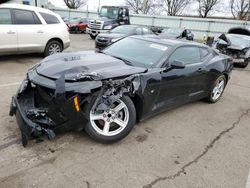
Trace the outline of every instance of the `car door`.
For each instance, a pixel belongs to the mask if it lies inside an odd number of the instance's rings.
[[[10,9],[4,8],[0,8],[0,47],[0,54],[5,54],[16,53],[17,51],[17,34],[16,27],[12,22],[12,17]]]
[[[18,36],[18,51],[22,53],[23,52],[41,52],[41,51],[44,47],[44,43],[47,43],[46,42],[44,38],[45,32],[44,28],[46,26],[42,24],[40,19],[38,17],[34,11],[25,10],[13,9],[14,21],[16,25]]]
[[[201,62],[200,55],[200,51],[199,47],[193,46],[183,46],[185,47],[180,47],[175,50],[169,57],[166,64],[167,68],[161,73],[162,77],[159,97],[158,104],[158,108],[169,108],[173,106],[177,106],[198,98],[205,92],[205,80],[206,76],[205,65]],[[171,65],[175,61],[179,61],[184,63],[185,67],[181,69],[182,68],[172,68]]]

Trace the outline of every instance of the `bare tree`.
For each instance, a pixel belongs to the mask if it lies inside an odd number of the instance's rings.
[[[129,9],[133,11],[134,13],[139,14],[149,14],[158,13],[154,11],[163,5],[161,3],[162,0],[125,0],[126,5],[130,8]]]
[[[193,2],[189,0],[164,0],[166,7],[167,14],[170,16],[175,16],[182,13],[182,12],[186,7],[189,4]]]
[[[230,0],[230,4],[231,12],[234,17],[234,18],[245,19],[247,15],[250,10],[250,0]]]
[[[218,3],[221,0],[197,0],[199,6],[198,9],[199,16],[204,17],[202,18],[206,18],[211,12]]]
[[[64,1],[68,8],[73,9],[77,9],[81,7],[82,6],[86,5],[87,4],[87,0],[64,0]]]

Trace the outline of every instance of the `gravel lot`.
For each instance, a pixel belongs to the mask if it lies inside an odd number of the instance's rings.
[[[217,104],[208,104],[201,101],[189,104],[173,110],[168,111],[136,125],[130,135],[121,142],[110,145],[103,145],[91,140],[84,132],[74,132],[58,135],[55,140],[50,141],[46,139],[42,143],[29,142],[28,148],[23,148],[20,142],[20,135],[15,118],[9,117],[8,115],[11,96],[15,93],[28,68],[42,59],[40,55],[20,55],[14,56],[0,57],[0,148],[0,188],[25,187],[66,187],[111,188],[148,188],[153,187],[172,188],[198,188],[202,187],[209,188],[245,188],[250,166],[250,66],[246,69],[235,69],[222,99]],[[66,51],[73,51],[94,49],[94,42],[84,35],[71,35],[71,47]]]

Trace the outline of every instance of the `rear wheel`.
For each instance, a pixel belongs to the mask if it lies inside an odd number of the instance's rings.
[[[94,111],[92,105],[89,106],[89,109],[87,109],[88,119],[89,121],[86,126],[85,129],[88,135],[97,141],[103,143],[110,143],[118,141],[122,139],[127,136],[132,129],[135,124],[136,120],[136,111],[134,105],[132,101],[129,97],[125,96],[115,101],[110,107],[110,108],[104,111],[100,110],[101,111]]]
[[[250,59],[246,59],[244,63],[239,65],[241,68],[246,68],[248,66]]]
[[[211,90],[210,89],[209,96],[206,98],[207,102],[211,103],[215,103],[220,100],[221,97],[224,91],[226,84],[226,77],[223,75],[222,75],[218,77],[214,83]]]
[[[62,52],[63,50],[62,44],[60,42],[53,40],[49,42],[46,47],[44,53],[45,56],[49,56],[54,54]]]

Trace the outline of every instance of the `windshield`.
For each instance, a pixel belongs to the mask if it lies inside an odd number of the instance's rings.
[[[183,31],[183,30],[178,28],[168,28],[170,29],[165,29],[163,30],[163,34],[178,35],[176,34],[181,35]]]
[[[117,33],[128,34],[133,33],[133,32],[135,29],[136,28],[128,25],[123,25],[125,26],[119,26],[115,28],[110,31],[112,33]]]
[[[233,45],[240,46],[244,46],[249,47],[250,45],[250,38],[249,36],[239,35],[226,35],[226,36],[230,41],[232,44]]]
[[[111,45],[103,51],[103,53],[119,58],[126,60],[124,61],[129,61],[132,65],[136,66],[145,67],[151,67],[151,66],[159,61],[168,49],[168,46],[165,45],[143,40],[134,38],[125,38]]]
[[[102,9],[101,7],[100,15],[99,13],[100,17],[106,17],[112,19],[117,19],[118,15],[118,8],[110,7],[103,7]]]

